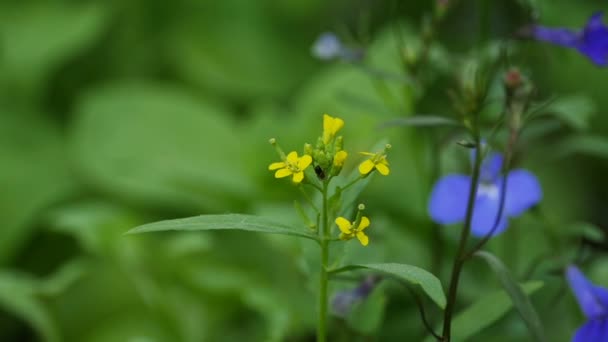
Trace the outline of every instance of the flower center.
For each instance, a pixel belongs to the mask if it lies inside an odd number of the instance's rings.
[[[485,196],[490,198],[491,199],[498,199],[499,193],[499,189],[497,185],[492,183],[480,183],[478,189],[477,194],[478,192],[478,196]]]

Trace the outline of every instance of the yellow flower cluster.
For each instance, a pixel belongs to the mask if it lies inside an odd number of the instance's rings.
[[[312,151],[311,145],[306,143],[305,154],[299,157],[296,151],[292,151],[286,157],[278,147],[279,154],[283,156],[283,161],[270,164],[269,170],[275,171],[275,178],[281,178],[292,176],[293,183],[301,183],[305,178],[305,169],[314,163],[316,168],[320,167],[323,175],[328,173],[337,174],[341,170],[349,154],[341,148],[342,138],[336,135],[344,126],[344,120],[325,114],[323,116],[323,133],[316,150]],[[361,152],[361,154],[368,156],[369,158],[360,164],[358,168],[361,176],[366,176],[376,169],[382,175],[387,175],[390,173],[389,164],[386,158],[386,148],[385,151],[378,153]],[[323,166],[330,169],[325,171]],[[318,157],[314,158],[315,152]],[[272,139],[273,144],[277,143]],[[327,161],[331,161],[327,166]],[[388,144],[387,148],[391,148]]]

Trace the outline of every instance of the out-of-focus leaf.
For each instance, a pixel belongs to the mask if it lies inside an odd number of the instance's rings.
[[[530,333],[536,341],[546,341],[544,329],[540,320],[529,298],[518,283],[513,278],[509,271],[499,259],[489,252],[479,251],[474,254],[487,262],[498,278],[505,291],[509,296],[514,305],[526,324]]]
[[[552,148],[554,152],[555,157],[562,158],[575,154],[579,154],[608,159],[608,138],[602,136],[586,135],[580,135],[567,138]]]
[[[56,325],[47,309],[36,295],[37,280],[23,274],[3,270],[0,274],[0,306],[8,312],[26,321],[38,334],[42,340],[52,342],[61,341],[60,334]]]
[[[387,303],[387,298],[383,291],[379,288],[375,288],[369,296],[360,303],[354,306],[352,311],[347,318],[347,322],[352,328],[352,329],[368,335],[376,333],[381,326],[385,316],[385,311]]]
[[[33,232],[33,222],[39,211],[56,201],[61,199],[69,192],[73,185],[68,172],[64,144],[57,127],[40,116],[2,107],[0,111],[0,184],[0,217],[2,217],[2,228],[0,228],[0,265],[6,263],[18,251]]]
[[[101,3],[75,4],[70,4],[58,2],[5,2],[0,7],[0,80],[15,82],[19,85],[28,86],[46,78],[51,71],[88,46],[99,36],[105,26],[105,11]],[[14,82],[11,87],[15,86]]]
[[[441,116],[429,115],[415,115],[415,116],[393,119],[383,123],[380,126],[380,128],[395,127],[409,126],[416,127],[424,127],[447,126],[458,126],[462,125],[457,121],[446,117]]]
[[[452,322],[452,339],[455,341],[467,341],[477,333],[495,322],[506,314],[511,308],[513,304],[510,298],[504,290],[499,290],[486,294],[477,299],[476,302],[455,316]],[[521,285],[524,292],[528,295],[532,294],[542,287],[542,282],[538,281],[533,281]],[[431,342],[436,340],[428,337],[424,342]]]
[[[305,231],[300,231],[290,226],[280,223],[274,222],[267,218],[252,215],[232,214],[224,215],[204,215],[193,217],[155,222],[136,227],[128,232],[130,234],[165,231],[195,231],[218,230],[239,230],[264,233],[288,235],[306,238],[316,240],[317,236]]]
[[[242,155],[253,153],[246,144],[241,143],[240,135],[230,120],[230,113],[220,106],[212,102],[191,96],[175,88],[155,85],[117,84],[93,92],[82,100],[77,110],[78,115],[74,129],[74,147],[82,170],[88,178],[105,191],[131,200],[150,205],[178,206],[184,208],[220,211],[229,207],[234,208],[234,202],[252,196],[255,187],[247,165]]]
[[[418,286],[442,309],[445,308],[446,302],[446,298],[439,279],[432,274],[418,267],[410,265],[394,263],[385,263],[381,264],[372,264],[348,265],[332,271],[333,274],[360,269],[366,269],[383,273],[405,281],[413,285]]]
[[[304,39],[294,39],[300,32],[292,30],[298,21],[278,20],[279,16],[273,16],[268,2],[245,2],[237,0],[226,0],[221,2],[209,3],[192,2],[184,6],[179,16],[179,23],[169,37],[168,48],[172,63],[180,74],[188,80],[209,90],[240,100],[283,95],[297,84],[313,67],[313,58],[308,54],[309,46]],[[285,13],[281,12],[281,19]]]
[[[55,296],[64,291],[84,274],[90,265],[83,259],[76,258],[64,265],[56,272],[46,279],[42,279],[37,287],[37,292],[47,296]]]
[[[582,95],[573,95],[575,96],[570,96],[559,98],[549,104],[544,110],[546,113],[551,114],[558,118],[558,119],[574,129],[579,130],[589,129],[589,122],[596,110],[595,105],[591,99]]]

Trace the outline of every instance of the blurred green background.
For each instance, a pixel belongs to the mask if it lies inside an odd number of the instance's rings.
[[[445,282],[459,229],[442,229],[444,261],[437,264],[437,247],[425,205],[434,179],[429,161],[434,152],[432,141],[443,134],[405,128],[377,129],[381,122],[418,113],[454,116],[447,90],[453,87],[461,56],[472,56],[480,38],[504,41],[530,20],[524,1],[461,1],[442,23],[428,63],[424,91],[377,78],[348,63],[322,63],[310,55],[312,42],[324,31],[335,31],[346,43],[366,49],[366,64],[388,72],[400,73],[400,35],[408,47],[420,46],[419,29],[425,15],[432,11],[433,1],[312,0],[132,1],[5,1],[0,2],[0,301],[0,341],[311,341],[314,337],[314,292],[305,283],[310,271],[303,258],[310,246],[289,238],[234,233],[123,235],[129,228],[156,220],[210,213],[242,212],[269,215],[297,223],[292,203],[300,195],[288,182],[275,181],[266,166],[277,158],[267,139],[274,137],[290,151],[319,136],[323,112],[344,118],[347,151],[365,151],[387,137],[392,144],[390,177],[374,179],[363,194],[372,222],[370,247],[363,249],[350,242],[344,252],[358,262],[400,261],[433,270]],[[513,62],[538,86],[539,98],[561,98],[563,119],[526,145],[517,162],[536,173],[543,186],[542,216],[532,213],[511,221],[511,230],[492,241],[490,247],[522,278],[536,257],[576,249],[568,241],[588,223],[601,227],[608,225],[607,144],[601,137],[608,132],[606,73],[575,52],[531,42],[514,41]],[[357,318],[333,321],[334,334],[350,340],[416,341],[425,336],[413,300],[395,283],[380,286]],[[560,275],[545,271],[537,274],[546,284],[533,299],[552,341],[566,341],[584,320]],[[593,11],[607,7],[603,1],[533,1],[540,23],[579,28]],[[498,288],[489,271],[476,261],[468,265],[461,287],[460,306],[465,307],[481,294]],[[529,337],[517,315],[512,312],[478,335],[474,341],[526,341]],[[584,269],[598,283],[608,285],[608,259],[601,248],[592,249]],[[442,150],[443,172],[466,170],[466,152],[453,144]],[[488,5],[490,24],[479,24],[480,9]],[[441,316],[431,308],[428,316],[437,323]],[[565,136],[577,142],[560,146]],[[357,167],[353,158],[345,168]],[[355,286],[340,283],[335,288]]]

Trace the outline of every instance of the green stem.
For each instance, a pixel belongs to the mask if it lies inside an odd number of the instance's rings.
[[[321,250],[320,281],[319,286],[319,308],[318,319],[317,342],[325,342],[327,333],[328,282],[328,276],[329,245],[330,235],[328,221],[328,188],[329,180],[323,182],[322,195],[322,202],[321,225],[319,230],[319,234]]]
[[[444,322],[443,327],[442,340],[449,342],[451,339],[451,325],[461,271],[465,261],[466,247],[471,228],[472,218],[473,218],[474,206],[478,186],[482,157],[482,152],[480,146],[480,140],[479,133],[475,132],[474,136],[476,147],[474,165],[467,206],[465,222],[462,232],[456,257],[454,259],[454,263],[452,269],[452,273],[449,287],[446,308],[444,314]]]

